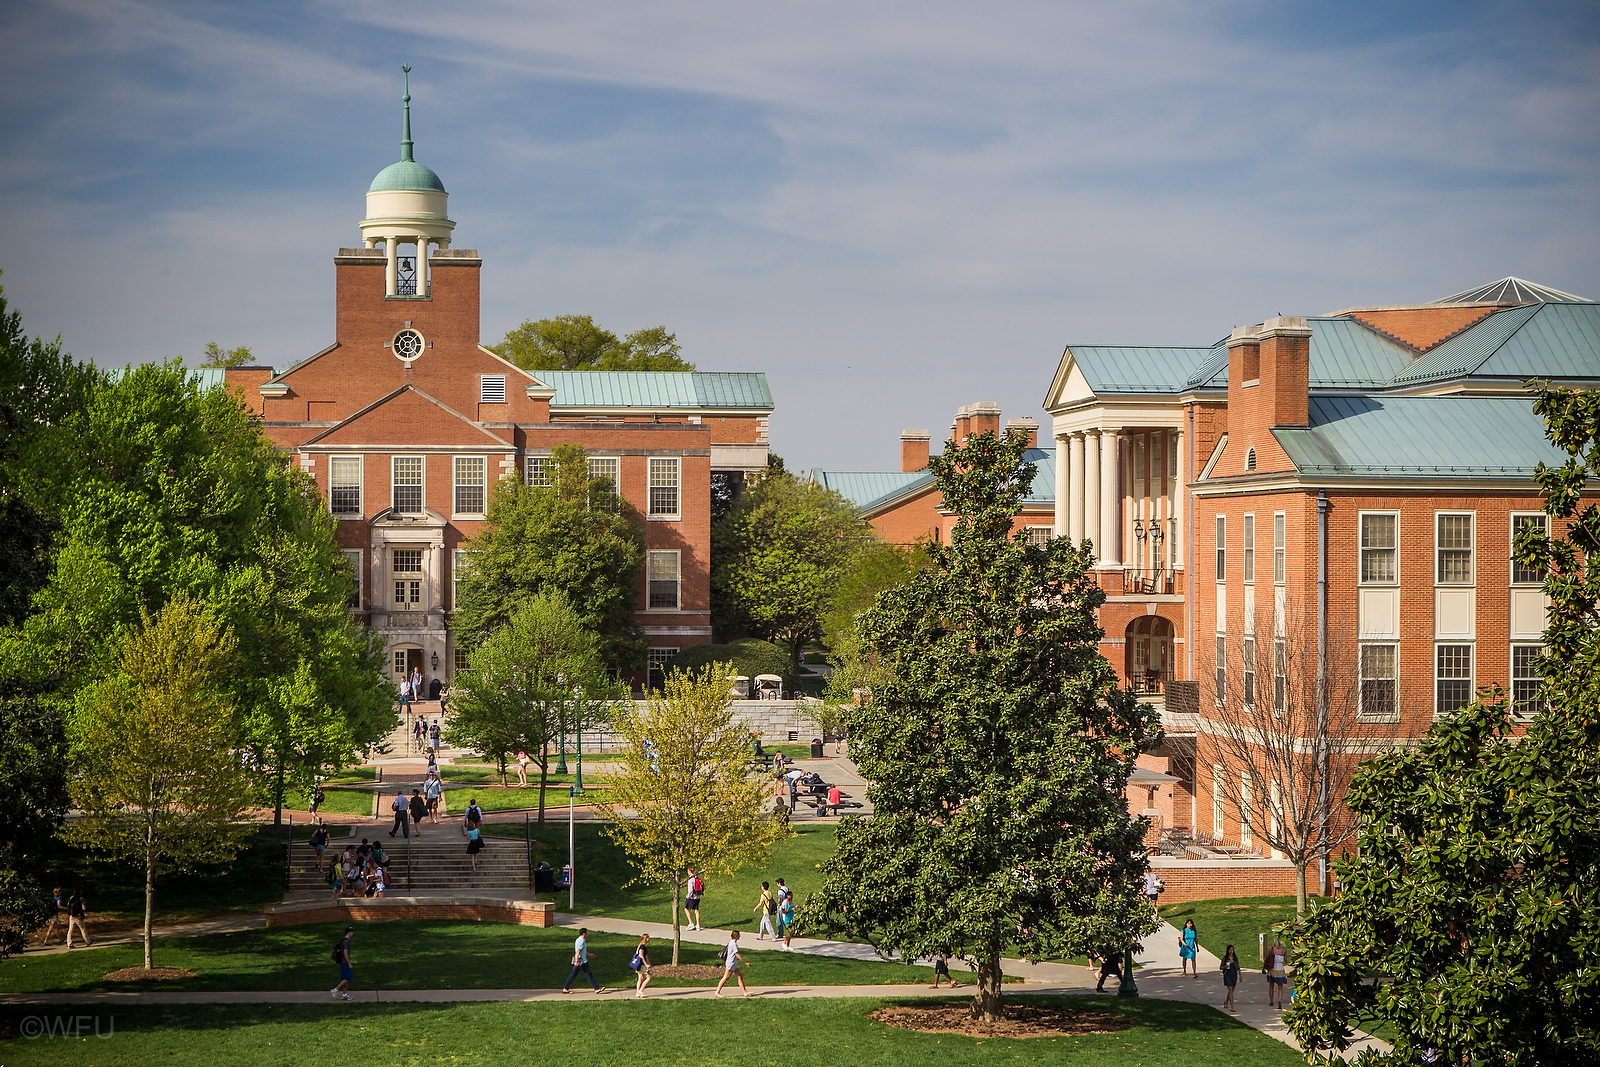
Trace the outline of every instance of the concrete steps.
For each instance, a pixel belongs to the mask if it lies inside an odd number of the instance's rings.
[[[465,838],[442,825],[432,834],[410,840],[408,880],[408,846],[403,838],[389,839],[386,832],[356,834],[380,841],[387,853],[392,892],[434,892],[461,890],[528,888],[527,854],[523,841],[503,838],[486,838],[487,848],[478,854],[476,873],[468,857]],[[289,866],[288,891],[327,890],[325,876],[318,872],[315,853],[307,843],[296,841]],[[335,862],[348,839],[334,839],[325,855],[329,864]]]

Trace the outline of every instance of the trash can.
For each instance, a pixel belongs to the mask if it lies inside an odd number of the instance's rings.
[[[534,888],[536,892],[555,892],[555,881],[554,872],[547,862],[541,862],[534,872]]]
[[[810,748],[811,758],[818,759],[823,758],[823,742],[819,739],[813,738],[810,744]]]

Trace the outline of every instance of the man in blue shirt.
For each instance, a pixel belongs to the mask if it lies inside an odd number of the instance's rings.
[[[563,994],[570,994],[572,982],[581,971],[586,976],[596,994],[608,992],[607,988],[598,985],[592,973],[587,954],[587,928],[580,928],[579,935],[575,940],[571,971],[562,990]]]

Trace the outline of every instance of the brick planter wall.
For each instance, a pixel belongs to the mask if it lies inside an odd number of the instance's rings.
[[[1290,862],[1278,860],[1183,860],[1157,856],[1150,861],[1151,868],[1164,883],[1165,888],[1160,897],[1160,904],[1237,897],[1286,895],[1295,893],[1295,868]],[[1308,869],[1308,892],[1315,892],[1316,869]]]
[[[446,901],[426,902],[421,898],[373,898],[356,901],[331,902],[322,905],[270,912],[267,916],[268,927],[345,922],[376,922],[415,919],[441,919],[498,922],[546,927],[555,926],[555,904],[546,902],[454,903]]]

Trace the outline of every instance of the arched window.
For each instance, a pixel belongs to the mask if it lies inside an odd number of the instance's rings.
[[[1251,471],[1256,470],[1257,466],[1256,452],[1252,446],[1247,452],[1246,463],[1246,470]]]

